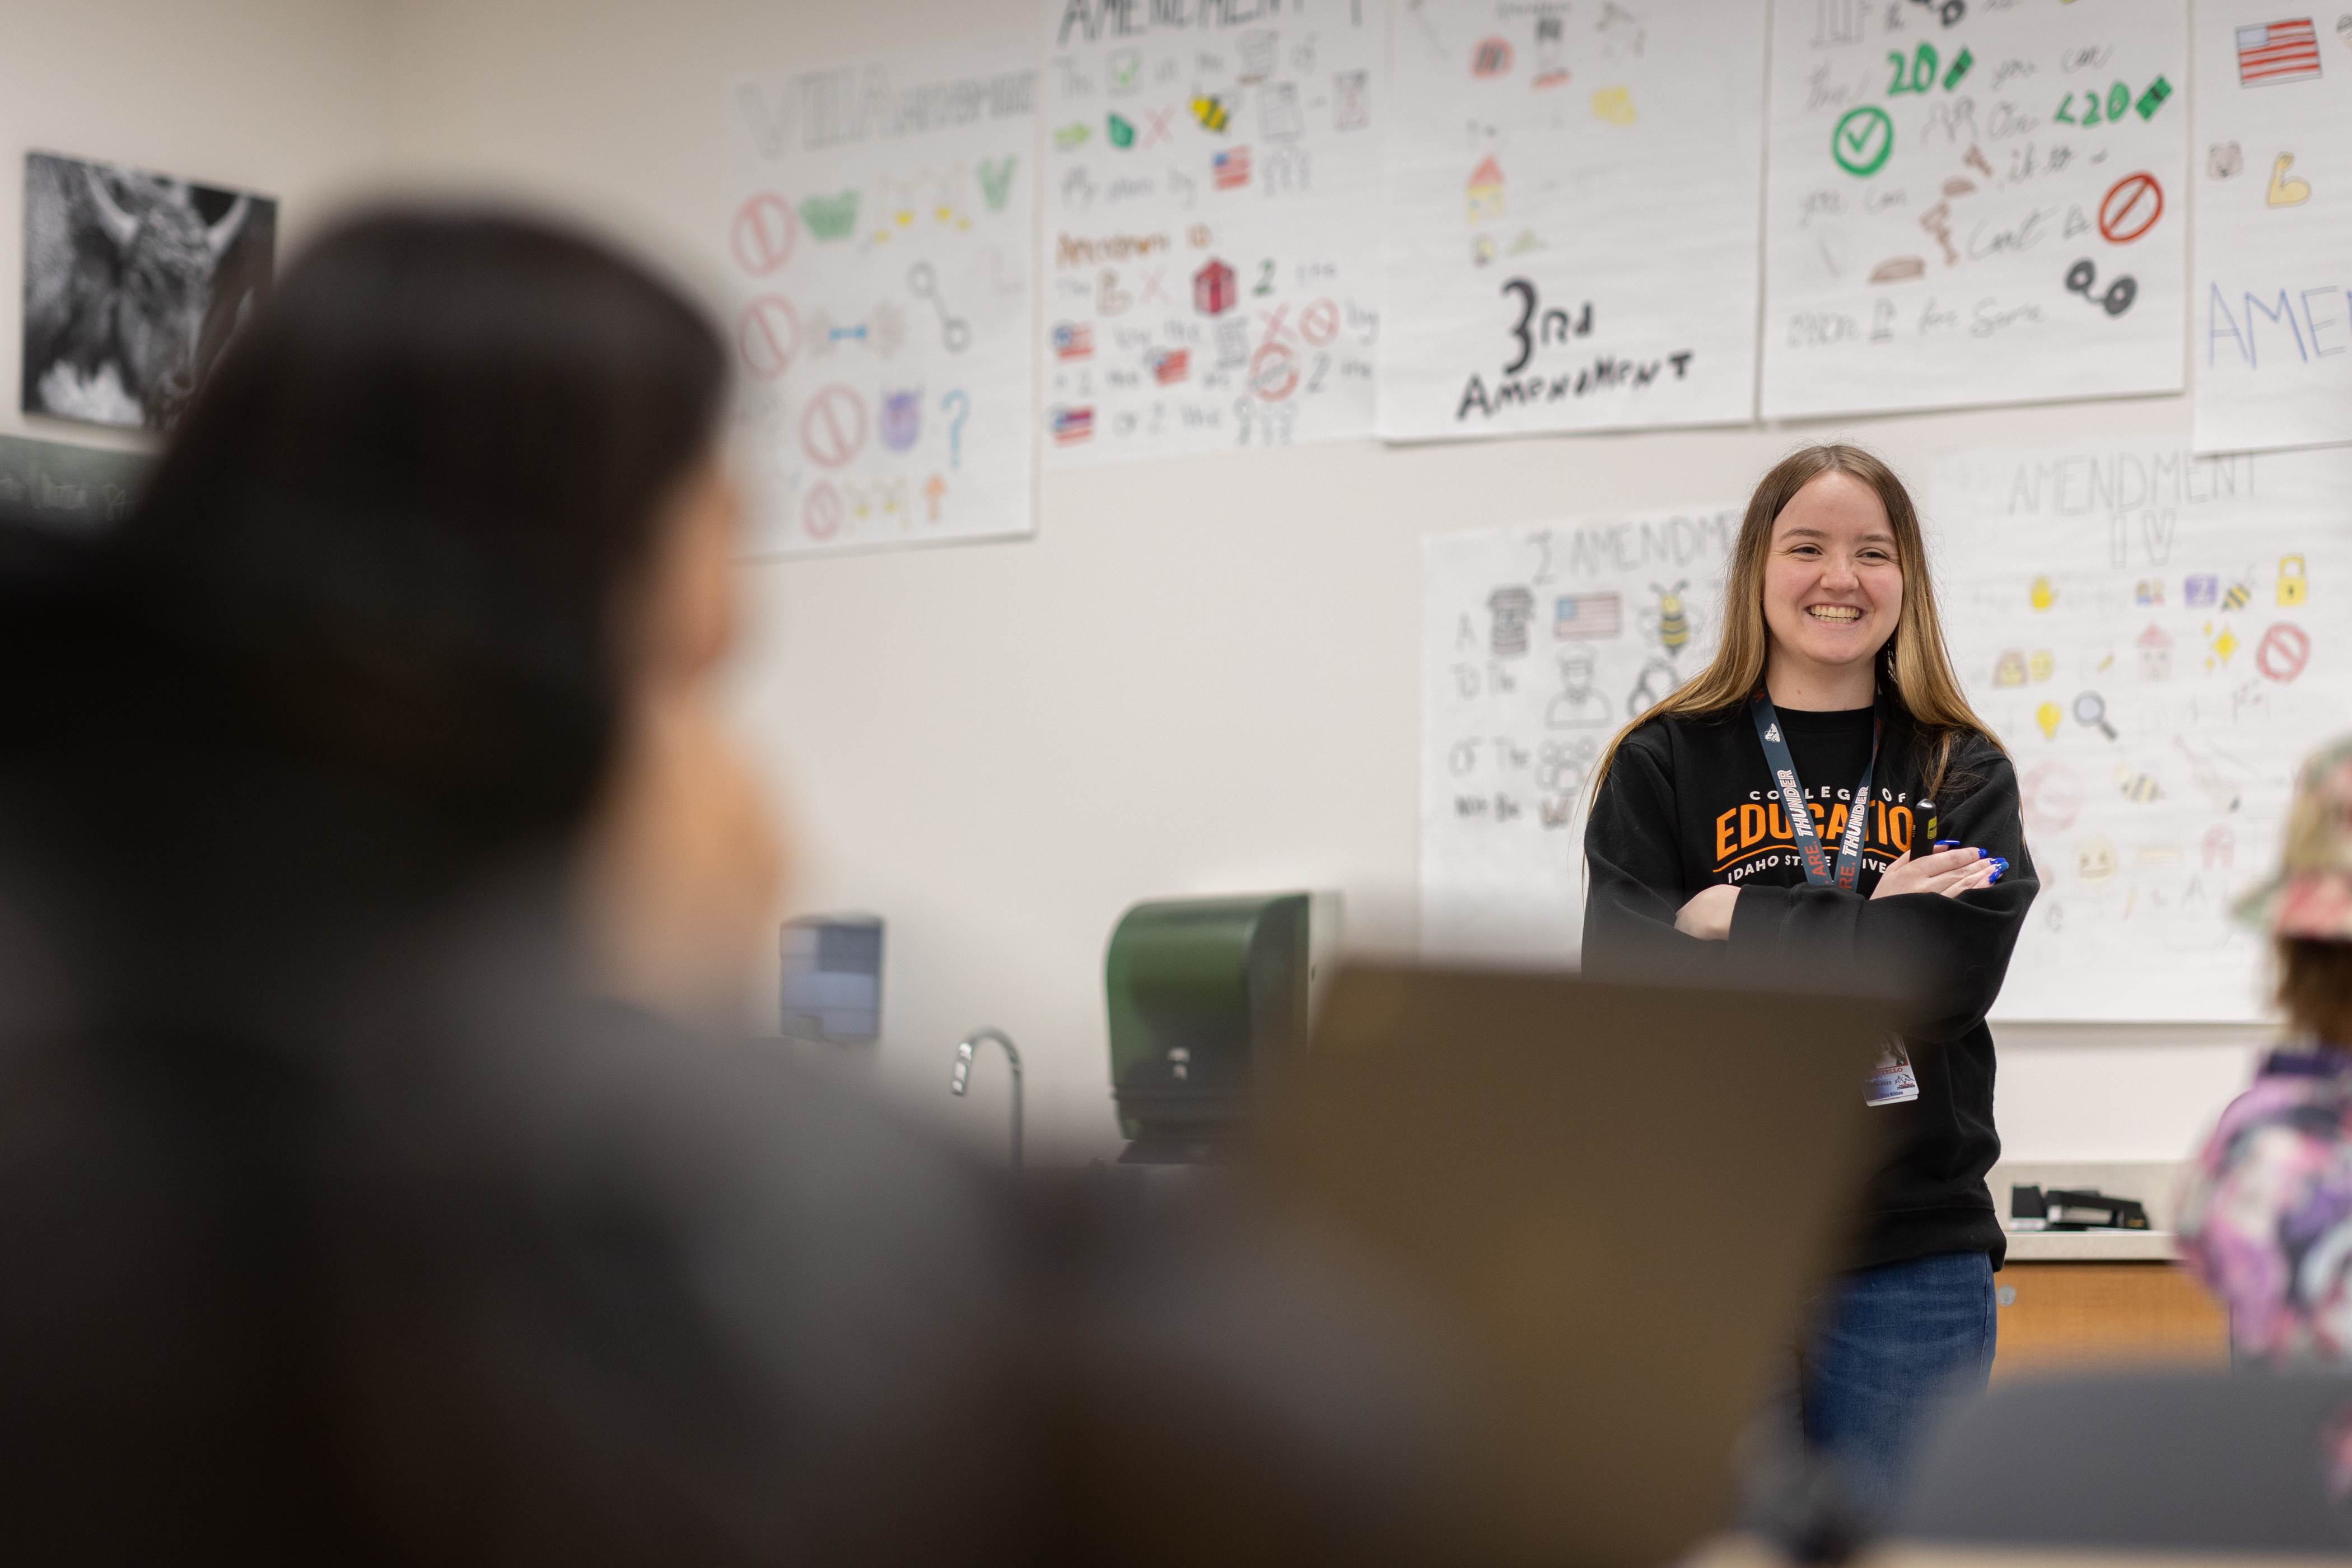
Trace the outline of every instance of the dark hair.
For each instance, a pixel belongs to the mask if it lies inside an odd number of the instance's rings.
[[[2276,997],[2291,1024],[2335,1045],[2352,1047],[2352,942],[2283,937],[2276,941],[2278,976]]]
[[[725,350],[709,322],[674,289],[596,242],[539,221],[482,212],[390,210],[352,220],[312,245],[245,326],[188,410],[117,545],[122,561],[219,665],[205,677],[237,693],[206,721],[266,745],[325,755],[461,818],[477,839],[559,836],[575,827],[604,771],[614,719],[617,615],[647,558],[663,500],[715,439],[727,386]]]

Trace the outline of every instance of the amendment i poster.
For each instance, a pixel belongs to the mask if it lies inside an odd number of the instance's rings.
[[[2190,342],[2195,447],[2200,451],[2263,450],[2352,442],[2352,13],[2297,14],[2250,0],[2200,0],[2194,11],[2197,217]]]

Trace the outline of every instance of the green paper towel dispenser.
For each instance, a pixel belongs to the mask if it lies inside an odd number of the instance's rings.
[[[1262,1076],[1305,1048],[1318,954],[1335,935],[1337,898],[1295,893],[1147,901],[1129,908],[1113,930],[1106,962],[1112,1088],[1123,1130],[1130,1143],[1123,1163],[1180,1163],[1209,1158],[1244,1125]]]

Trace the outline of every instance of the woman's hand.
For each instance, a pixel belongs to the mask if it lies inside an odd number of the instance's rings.
[[[646,698],[619,734],[604,798],[584,839],[580,891],[595,988],[601,993],[718,1028],[741,1027],[749,982],[774,925],[786,859],[759,777],[710,701],[696,689]]]
[[[1735,886],[1718,885],[1705,889],[1689,900],[1678,911],[1675,921],[1675,930],[1701,940],[1727,941],[1738,890]]]
[[[1981,848],[1954,847],[1956,841],[1938,841],[1932,852],[1915,861],[1907,851],[1886,868],[1871,895],[1873,899],[1919,893],[1938,893],[1950,898],[1997,882],[2009,867],[2006,859],[1989,857]]]
[[[2008,868],[2007,859],[1987,857],[1982,849],[1958,847],[1954,841],[1941,841],[1936,851],[1915,862],[1907,851],[1883,873],[1871,897],[1874,899],[1915,893],[1937,893],[1950,898],[1996,883]],[[1707,888],[1690,898],[1676,914],[1675,930],[1700,940],[1727,941],[1728,936],[1739,889],[1720,884]]]

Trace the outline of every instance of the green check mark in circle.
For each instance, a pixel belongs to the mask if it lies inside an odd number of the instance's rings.
[[[1867,177],[1877,172],[1885,163],[1894,146],[1894,129],[1890,117],[1878,106],[1865,105],[1848,111],[1839,121],[1832,135],[1832,153],[1840,166],[1856,177]]]

